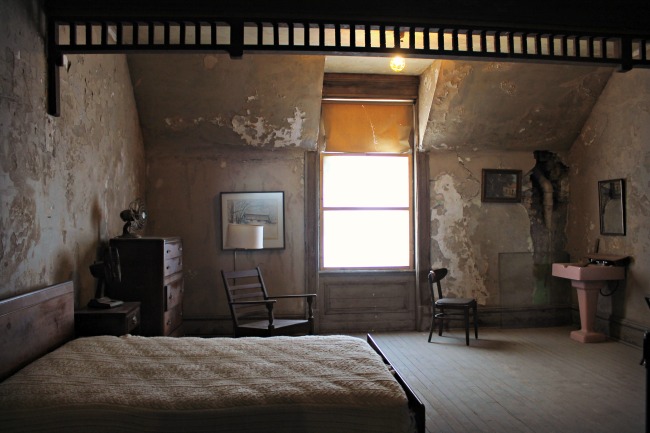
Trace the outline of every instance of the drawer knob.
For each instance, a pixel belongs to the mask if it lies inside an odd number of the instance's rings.
[[[138,321],[137,316],[133,316],[131,320],[132,324],[135,325],[139,322]]]

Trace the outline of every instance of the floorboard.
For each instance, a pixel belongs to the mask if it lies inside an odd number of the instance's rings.
[[[427,342],[428,333],[421,332],[372,334],[380,347],[426,405],[427,415],[427,432],[444,433],[478,432],[567,433],[640,433],[645,431],[645,387],[646,369],[639,364],[642,356],[642,350],[614,341],[584,345],[569,338],[570,327],[525,329],[480,329],[478,340],[471,339],[469,348],[465,343],[463,330],[452,330]]]

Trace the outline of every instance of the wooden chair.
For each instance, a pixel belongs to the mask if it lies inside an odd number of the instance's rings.
[[[455,298],[443,297],[441,285],[440,281],[447,275],[448,271],[445,267],[429,271],[428,278],[431,292],[432,312],[432,318],[428,340],[430,343],[436,320],[438,321],[439,336],[442,336],[443,322],[453,320],[464,320],[466,339],[466,345],[469,345],[470,313],[472,310],[475,338],[478,339],[478,327],[477,304],[476,299],[470,298]],[[434,286],[437,286],[437,301],[435,290]]]
[[[282,335],[310,335],[314,333],[313,304],[316,294],[302,294],[269,296],[259,267],[253,269],[229,272],[221,271],[222,276],[232,318],[235,337],[252,336],[259,336],[264,337]],[[274,307],[277,300],[301,298],[307,301],[307,314],[305,319],[275,319],[274,314]]]

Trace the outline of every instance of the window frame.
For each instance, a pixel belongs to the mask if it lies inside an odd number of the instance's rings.
[[[395,271],[414,270],[415,266],[414,209],[414,171],[413,146],[412,139],[410,144],[411,150],[407,153],[374,153],[344,152],[331,152],[321,151],[319,155],[320,173],[319,228],[319,271],[355,271],[386,270]],[[324,212],[329,210],[357,210],[370,211],[375,210],[379,211],[386,210],[408,210],[408,222],[409,262],[407,266],[384,266],[362,267],[324,267]],[[325,207],[323,190],[324,188],[324,159],[330,155],[356,157],[362,156],[383,157],[403,157],[408,159],[408,207]]]

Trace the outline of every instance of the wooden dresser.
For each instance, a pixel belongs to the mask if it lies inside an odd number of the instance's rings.
[[[117,307],[103,309],[101,308],[87,308],[75,311],[75,330],[77,336],[108,335],[119,336],[127,334],[137,334],[137,330],[140,323],[140,302],[127,302]]]
[[[140,335],[149,336],[183,336],[183,320],[182,311],[183,301],[182,242],[179,237],[158,237],[118,238],[110,239],[110,245],[117,248],[119,252],[121,268],[121,283],[106,288],[108,297],[125,301],[140,301]]]

